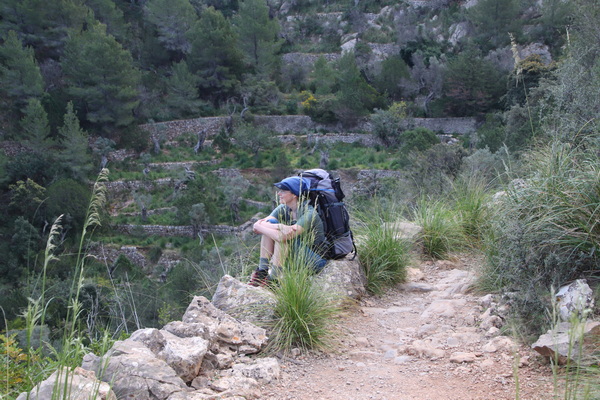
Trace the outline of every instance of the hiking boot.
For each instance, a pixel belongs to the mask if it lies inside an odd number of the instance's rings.
[[[267,285],[268,283],[268,271],[266,270],[258,269],[254,271],[253,272],[248,283],[248,285],[256,287],[262,287]]]

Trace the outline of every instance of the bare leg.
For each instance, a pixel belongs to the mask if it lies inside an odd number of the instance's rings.
[[[271,263],[270,276],[276,279],[280,276],[282,269],[282,261],[285,259],[288,246],[283,245],[279,242],[275,242],[273,254],[271,259]]]
[[[260,251],[260,256],[261,258],[265,258],[270,260],[274,253],[275,245],[275,241],[267,236],[263,235],[261,236]]]

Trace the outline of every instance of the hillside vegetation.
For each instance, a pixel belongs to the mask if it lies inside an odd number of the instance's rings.
[[[509,294],[516,330],[527,340],[550,326],[551,292],[564,283],[584,276],[592,286],[598,283],[599,142],[597,116],[600,106],[600,6],[593,0],[363,1],[279,0],[68,0],[57,2],[6,0],[0,7],[0,252],[0,299],[4,365],[16,366],[0,392],[10,395],[26,389],[60,363],[78,365],[83,350],[61,359],[12,341],[11,334],[40,325],[52,347],[72,349],[64,340],[78,338],[83,348],[100,352],[105,343],[143,327],[156,327],[179,316],[193,295],[210,295],[219,277],[226,273],[244,278],[258,261],[257,240],[253,235],[215,233],[218,227],[236,232],[257,213],[269,211],[275,199],[271,183],[302,169],[324,167],[342,177],[356,231],[367,236],[363,268],[373,273],[370,289],[375,294],[403,278],[404,253],[384,223],[411,220],[423,226],[425,250],[431,258],[447,258],[457,250],[484,252],[487,261],[480,274],[478,289]],[[409,124],[413,117],[474,117],[477,121],[477,132],[449,137]],[[174,138],[155,124],[153,134],[139,125],[219,115],[225,121],[216,132],[179,132]],[[257,123],[257,115],[293,115],[304,114],[324,129],[280,135]],[[372,137],[374,144],[308,141],[307,134],[330,137],[343,132]],[[191,235],[149,235],[145,225],[191,228]],[[391,272],[377,268],[390,264],[399,269]],[[101,176],[96,192],[89,187]]]

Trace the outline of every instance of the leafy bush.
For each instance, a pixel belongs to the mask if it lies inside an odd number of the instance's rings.
[[[409,169],[409,179],[415,188],[419,193],[439,196],[447,192],[451,187],[451,183],[459,174],[462,164],[462,160],[467,154],[465,149],[457,145],[448,145],[439,143],[423,152],[414,152],[408,155]]]
[[[578,148],[559,142],[554,142],[528,155],[526,163],[532,169],[527,178],[509,187],[504,197],[494,205],[495,212],[491,221],[493,230],[486,240],[486,252],[488,264],[479,281],[480,287],[513,292],[511,309],[515,318],[519,320],[525,334],[538,334],[551,322],[546,318],[549,307],[549,297],[552,287],[556,288],[573,279],[592,276],[600,269],[597,251],[600,245],[600,228],[597,223],[600,206],[600,187],[598,176],[600,165],[595,151],[587,152],[584,147]]]
[[[430,148],[434,145],[440,142],[435,133],[428,129],[420,127],[415,128],[415,129],[403,131],[400,135],[400,141],[401,145],[400,152],[405,153],[416,150],[419,151],[424,151]]]
[[[394,146],[398,145],[399,140],[402,130],[401,124],[407,115],[405,102],[396,102],[391,105],[388,110],[384,110],[376,109],[375,112],[371,117],[373,125],[373,130],[376,136],[389,146]]]
[[[154,263],[158,262],[161,257],[163,253],[162,248],[159,246],[154,245],[149,249],[148,253],[148,257],[151,262]]]

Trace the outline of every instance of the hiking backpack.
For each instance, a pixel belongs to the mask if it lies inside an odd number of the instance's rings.
[[[311,169],[299,173],[300,177],[307,178],[310,182],[309,199],[309,203],[314,206],[320,217],[324,226],[324,231],[326,238],[329,243],[329,248],[328,252],[325,256],[330,259],[340,259],[353,252],[356,257],[356,250],[349,224],[349,215],[343,200],[345,196],[341,188],[340,179],[338,178],[333,179],[329,173],[322,169]]]

